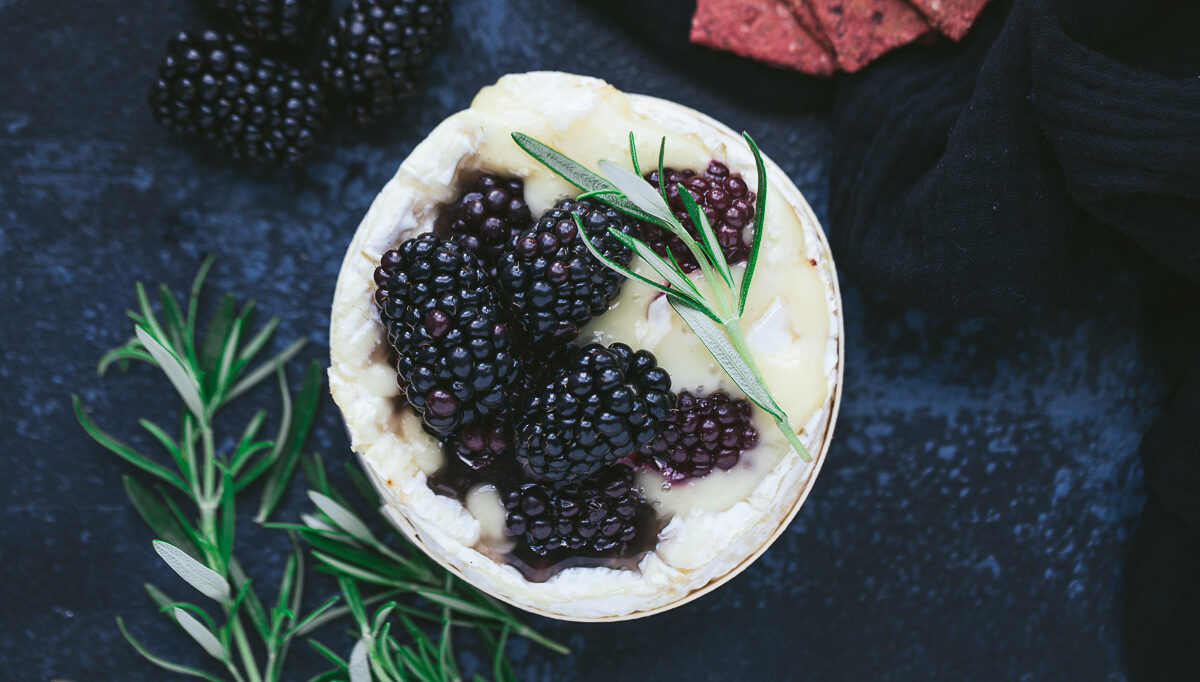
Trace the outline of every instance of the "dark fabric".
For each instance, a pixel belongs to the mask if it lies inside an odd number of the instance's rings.
[[[839,266],[859,282],[910,305],[949,315],[1017,317],[1031,305],[1051,303],[1083,279],[1077,254],[1097,244],[1112,245],[1144,286],[1148,324],[1173,387],[1169,402],[1140,445],[1149,500],[1133,539],[1125,577],[1124,633],[1130,673],[1135,680],[1200,680],[1200,331],[1200,65],[1200,3],[1129,0],[1018,0],[993,3],[961,45],[903,49],[838,85],[833,114],[836,149],[831,168],[830,239]]]

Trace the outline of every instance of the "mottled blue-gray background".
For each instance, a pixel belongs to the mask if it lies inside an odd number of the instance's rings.
[[[154,127],[144,97],[168,35],[204,23],[196,4],[182,0],[0,0],[0,458],[0,665],[7,679],[162,679],[120,640],[112,619],[119,613],[152,648],[184,661],[203,662],[195,647],[154,613],[140,586],[148,580],[185,592],[150,551],[150,537],[120,491],[121,465],[84,437],[70,411],[70,393],[79,393],[103,426],[131,439],[137,415],[168,419],[166,382],[143,368],[102,380],[93,371],[100,352],[126,339],[132,329],[124,317],[137,279],[184,287],[206,253],[218,255],[212,286],[255,296],[264,312],[282,316],[278,345],[307,334],[310,358],[323,355],[329,304],[341,255],[360,217],[406,153],[444,116],[467,105],[473,92],[507,72],[554,68],[600,76],[627,90],[671,98],[750,131],[825,216],[829,147],[828,86],[729,57],[664,47],[687,31],[683,22],[649,23],[598,2],[456,0],[453,33],[422,93],[388,130],[370,135],[341,132],[304,171],[261,174],[236,169]],[[939,321],[868,295],[844,275],[847,380],[840,422],[827,465],[797,520],[764,557],[729,585],[689,606],[647,620],[611,625],[578,625],[531,619],[575,650],[563,658],[519,642],[510,648],[523,679],[1114,680],[1122,679],[1116,592],[1127,538],[1141,499],[1136,443],[1162,400],[1162,379],[1147,349],[1133,285],[1118,269],[1103,270],[1063,307],[1032,310],[1020,324]],[[239,551],[266,581],[279,565],[279,537],[248,527]],[[313,446],[337,462],[348,456],[336,410],[324,405]],[[288,677],[303,680],[321,667],[302,651]],[[284,514],[303,508],[295,497]]]

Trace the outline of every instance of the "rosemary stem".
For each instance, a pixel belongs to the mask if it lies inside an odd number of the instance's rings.
[[[292,635],[287,633],[278,645],[272,648],[269,654],[265,682],[278,682],[281,678],[283,664],[286,659]]]
[[[275,682],[278,678],[278,674],[275,668],[279,659],[277,659],[277,650],[272,648],[268,653],[265,670],[264,682]]]
[[[242,659],[243,664],[250,679],[250,682],[261,682],[261,678],[258,672],[256,662],[249,641],[241,624],[241,619],[234,613],[230,613],[230,621],[232,633]]]
[[[211,424],[206,421],[200,425],[204,450],[204,469],[203,486],[204,498],[215,499],[214,491],[216,474],[215,459],[215,451],[213,433]]]
[[[226,668],[229,669],[229,674],[233,676],[235,682],[245,682],[246,678],[241,676],[241,672],[238,672],[238,666],[233,664],[232,660],[227,660],[226,664]]]

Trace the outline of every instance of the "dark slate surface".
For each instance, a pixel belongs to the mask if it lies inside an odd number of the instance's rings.
[[[71,415],[69,396],[77,391],[107,428],[130,437],[134,415],[170,416],[159,406],[166,382],[143,370],[101,381],[92,369],[100,353],[130,334],[121,314],[131,303],[135,279],[184,287],[205,253],[218,254],[213,286],[257,296],[263,310],[283,316],[279,341],[307,334],[321,357],[336,270],[357,221],[408,150],[444,116],[467,105],[473,92],[505,72],[552,68],[601,76],[626,89],[670,97],[753,133],[824,215],[829,144],[821,84],[697,50],[671,53],[652,39],[654,30],[684,33],[682,22],[638,26],[634,18],[559,0],[455,3],[455,34],[430,77],[431,86],[389,130],[370,136],[341,133],[304,172],[255,175],[191,148],[154,127],[143,101],[167,35],[203,21],[190,2],[0,0],[0,349],[0,447],[5,463],[0,489],[0,662],[8,679],[163,679],[120,640],[112,619],[120,613],[154,649],[199,664],[202,656],[151,609],[139,586],[146,579],[184,591],[150,551],[149,537],[118,486],[123,468],[84,437]],[[565,659],[518,642],[510,649],[524,680],[671,679],[973,680],[1122,679],[1115,594],[1131,520],[1142,502],[1134,447],[1161,400],[1161,380],[1139,326],[1137,299],[1127,276],[1098,274],[1098,286],[1059,309],[1034,311],[1020,325],[940,321],[876,300],[844,280],[848,371],[841,419],[828,463],[805,508],[770,552],[727,587],[684,608],[648,620],[607,626],[534,621],[576,651]],[[314,446],[335,461],[349,456],[336,412],[325,405]],[[238,549],[266,579],[278,565],[277,544],[258,533]],[[302,652],[288,678],[305,680],[320,664]]]

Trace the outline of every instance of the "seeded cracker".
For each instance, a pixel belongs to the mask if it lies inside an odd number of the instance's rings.
[[[812,34],[817,41],[829,51],[833,52],[833,45],[822,29],[810,0],[786,0],[797,22],[807,31]]]
[[[918,11],[901,0],[809,0],[825,34],[833,44],[838,66],[848,72],[855,72],[887,51],[906,44],[931,30]]]
[[[986,4],[988,0],[909,0],[925,17],[931,25],[947,36],[957,41],[967,32],[982,9]]]
[[[818,42],[810,32],[800,25],[783,0],[698,0],[696,12],[693,17],[690,38],[692,42],[727,51],[779,66],[797,70],[813,75],[828,76],[833,72],[834,62],[832,53]]]

